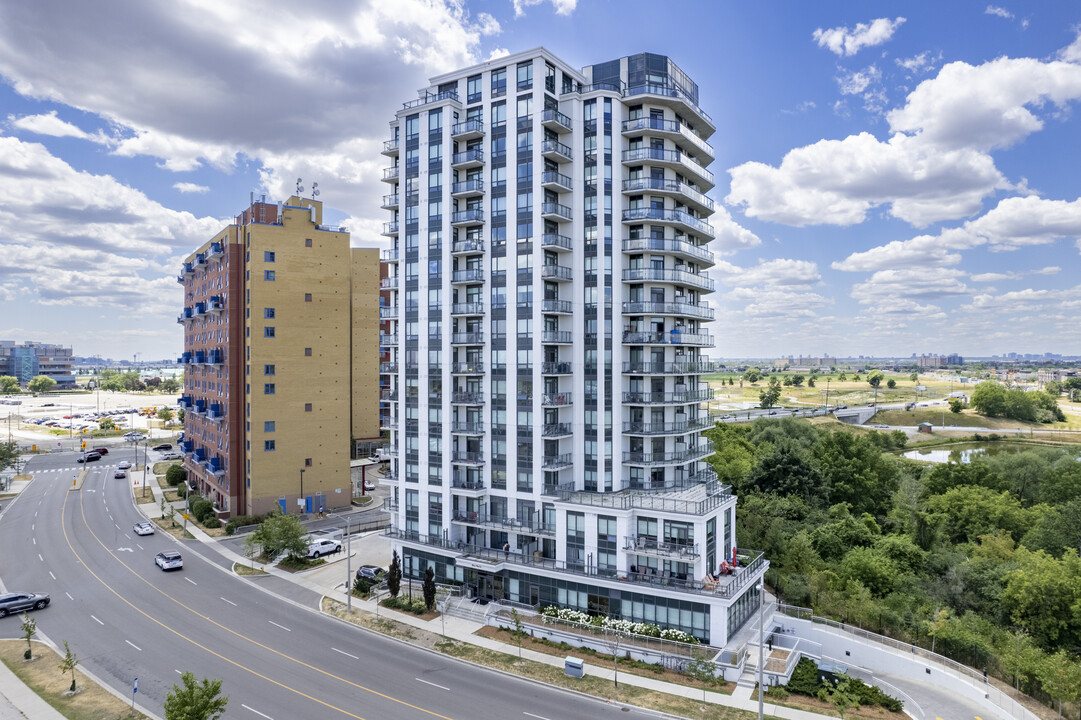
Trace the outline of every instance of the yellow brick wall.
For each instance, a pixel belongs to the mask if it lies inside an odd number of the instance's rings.
[[[379,253],[377,249],[355,248],[351,250],[352,264],[352,436],[357,440],[374,440],[380,436],[379,417],[379,340]]]
[[[351,500],[349,471],[351,315],[351,265],[348,233],[321,231],[314,226],[321,221],[321,203],[294,197],[285,203],[282,225],[246,224],[241,232],[251,232],[247,263],[249,296],[247,324],[249,357],[246,380],[250,387],[250,412],[246,440],[250,442],[250,471],[249,512],[260,513],[273,508],[284,495],[288,512],[296,513],[303,467],[303,495],[310,497],[322,491],[328,508],[347,506]],[[264,327],[275,326],[274,338],[264,338]],[[263,280],[266,269],[275,271],[275,281]],[[274,383],[274,395],[264,394],[265,383]],[[316,223],[312,223],[308,206],[316,206]],[[274,432],[264,432],[267,420],[275,422]],[[264,450],[266,440],[275,440],[274,451]],[[274,262],[265,262],[265,251],[275,252]],[[265,308],[274,308],[274,319],[265,319]],[[274,376],[265,375],[265,365],[274,365]]]

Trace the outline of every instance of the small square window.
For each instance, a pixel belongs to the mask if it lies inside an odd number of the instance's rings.
[[[275,365],[271,364],[266,364],[268,365],[264,365],[264,375],[275,375],[276,370]]]
[[[275,262],[275,253],[271,251],[264,251],[264,262],[271,263]]]
[[[306,357],[311,357],[312,355],[312,348],[308,347],[306,347],[304,353]]]
[[[264,394],[270,395],[271,394],[275,394],[275,383],[265,383],[264,386]]]
[[[311,467],[312,465],[312,458],[306,458],[305,461],[305,466],[307,467]]]
[[[270,307],[266,307],[264,310],[264,319],[275,319],[275,308]]]
[[[276,440],[265,440],[264,443],[264,451],[274,451],[276,448]]]
[[[265,326],[264,329],[264,337],[271,338],[275,337],[275,326]]]
[[[264,432],[275,432],[275,421],[264,421]]]
[[[313,242],[311,238],[307,238],[305,241],[305,247],[309,247],[309,248],[313,246]]]
[[[312,294],[310,293],[305,293],[305,302],[312,302]]]
[[[264,273],[264,280],[269,281],[275,281],[275,272],[267,269]]]
[[[310,403],[306,403],[305,406],[305,412],[311,412],[312,410],[312,404]]]

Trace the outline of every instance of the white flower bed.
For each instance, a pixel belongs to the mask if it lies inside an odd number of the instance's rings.
[[[557,619],[602,628],[610,629],[620,633],[659,638],[689,644],[699,644],[698,640],[691,635],[683,631],[674,629],[662,629],[656,625],[598,616],[592,616],[587,613],[567,608],[559,608],[555,606],[544,606],[540,611],[544,617]]]

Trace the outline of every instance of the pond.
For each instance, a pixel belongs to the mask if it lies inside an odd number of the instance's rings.
[[[918,449],[910,450],[903,453],[902,458],[934,463],[945,463],[952,462],[969,463],[975,457],[982,455],[994,455],[1004,453],[1015,453],[1037,448],[1042,446],[1020,443],[997,441],[993,442],[978,442],[960,443],[938,448]]]

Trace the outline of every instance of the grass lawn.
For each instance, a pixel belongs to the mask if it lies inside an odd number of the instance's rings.
[[[180,465],[181,463],[174,461],[166,461],[164,462],[156,462],[151,469],[154,474],[164,476],[172,465]]]
[[[22,656],[27,644],[21,640],[0,640],[0,658],[31,690],[64,716],[70,720],[145,720],[146,716],[138,712],[132,713],[129,703],[118,698],[91,681],[77,668],[75,672],[77,689],[74,695],[68,692],[71,681],[71,672],[61,674],[57,669],[62,657],[43,644],[34,642],[32,661],[25,661]]]
[[[989,417],[977,414],[974,410],[967,409],[958,414],[950,412],[948,408],[938,407],[921,408],[917,407],[909,411],[903,410],[884,410],[877,413],[871,423],[883,423],[891,425],[916,425],[922,422],[929,422],[937,428],[941,426],[944,419],[946,426],[953,425],[965,427],[985,427],[1006,432],[1021,428],[1026,434],[1031,430],[1036,432],[1050,430],[1081,429],[1081,418],[1067,414],[1067,422],[1043,423],[1033,423],[998,417]]]
[[[233,570],[237,575],[244,576],[249,576],[268,575],[268,573],[260,567],[254,568],[249,564],[234,563]]]

